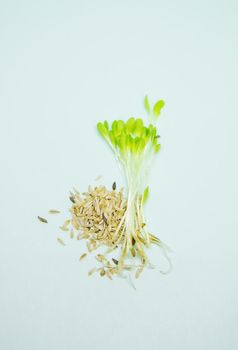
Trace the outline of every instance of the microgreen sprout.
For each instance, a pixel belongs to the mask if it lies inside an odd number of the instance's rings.
[[[150,263],[144,248],[149,248],[151,243],[156,244],[162,247],[164,252],[165,247],[160,240],[149,232],[145,220],[143,208],[149,194],[149,188],[147,183],[149,171],[157,154],[160,149],[159,137],[157,133],[157,123],[161,110],[164,106],[164,100],[159,100],[151,108],[147,95],[144,100],[144,104],[149,120],[149,125],[146,125],[141,118],[131,118],[126,121],[120,120],[114,120],[110,126],[108,121],[100,122],[97,125],[98,131],[113,151],[125,175],[127,183],[127,203],[125,213],[119,224],[115,237],[115,246],[122,236],[126,237],[124,238],[119,264],[122,268],[125,264],[125,260],[130,254],[135,257],[135,250],[141,259],[143,267]]]

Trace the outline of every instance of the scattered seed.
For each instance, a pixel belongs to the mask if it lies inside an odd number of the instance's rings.
[[[112,188],[115,192],[116,188],[116,182],[113,182]]]
[[[45,218],[39,216],[37,217],[39,220],[40,221],[44,223],[48,223],[48,222]]]
[[[70,221],[72,220],[68,219],[64,222],[63,227],[67,227],[70,223]]]
[[[88,273],[88,276],[90,276],[97,271],[97,268],[93,267],[95,268],[91,269]]]
[[[81,255],[79,259],[80,261],[84,259],[85,257],[86,259],[87,253],[85,253]]]
[[[60,211],[53,209],[49,210],[49,213],[52,214],[56,214],[60,213]]]
[[[57,240],[61,245],[65,246],[66,245],[64,241],[60,238],[58,236]]]
[[[132,245],[134,246],[136,242],[133,236],[132,238]]]
[[[103,277],[106,273],[103,267],[100,271],[100,276]]]
[[[69,198],[72,203],[76,203],[75,202],[74,196],[70,196]]]
[[[117,260],[113,258],[112,257],[112,261],[117,265],[118,265],[118,260]]]
[[[64,226],[60,226],[60,229],[63,231],[69,231],[69,229],[68,228]]]

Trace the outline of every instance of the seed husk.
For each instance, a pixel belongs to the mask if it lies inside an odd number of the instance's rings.
[[[101,175],[100,175],[96,177],[95,180],[96,181],[100,180],[102,177]]]
[[[55,209],[53,209],[49,210],[49,213],[52,214],[56,214],[60,213],[60,211]]]
[[[132,257],[135,257],[136,255],[135,249],[133,248],[130,249]]]
[[[69,231],[69,228],[68,228],[64,226],[60,226],[60,229],[63,231]]]
[[[112,257],[112,262],[113,260],[114,264],[118,265],[118,260],[117,260],[113,258]]]
[[[60,238],[58,236],[57,240],[61,245],[65,246],[66,245],[64,241]]]
[[[90,276],[97,271],[97,268],[93,267],[95,268],[93,268],[88,272],[88,276]]]
[[[135,274],[135,278],[139,278],[139,277],[143,270],[143,267],[139,267],[136,272]]]
[[[112,276],[109,270],[106,270],[106,276],[111,280],[112,280]]]
[[[40,221],[44,223],[48,223],[48,221],[44,218],[40,216],[37,216],[37,217],[39,220]]]
[[[106,273],[103,267],[100,271],[100,276],[103,277]]]
[[[104,222],[105,222],[106,225],[108,225],[107,219],[106,218],[104,214],[105,213],[102,213],[102,217]]]
[[[76,203],[75,202],[74,196],[70,196],[69,198],[72,203]]]
[[[80,261],[84,259],[85,257],[86,259],[87,253],[85,253],[81,255],[79,259]]]

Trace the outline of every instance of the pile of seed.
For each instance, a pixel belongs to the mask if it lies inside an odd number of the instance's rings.
[[[121,229],[118,230],[120,222],[124,215],[126,208],[126,202],[123,196],[123,188],[118,193],[114,190],[109,191],[103,186],[93,188],[89,187],[88,191],[81,194],[77,191],[72,192],[70,198],[73,204],[70,210],[72,216],[71,219],[71,223],[74,230],[79,232],[77,239],[87,239],[87,244],[89,251],[97,249],[99,245],[105,245],[109,247],[114,247],[116,240],[118,245],[123,241],[124,237],[121,233]],[[66,228],[68,223],[66,222]]]
[[[69,233],[70,238],[76,237],[77,240],[85,240],[87,252],[83,253],[79,260],[85,259],[88,254],[102,247],[107,250],[102,254],[96,254],[95,259],[100,263],[99,267],[95,267],[88,272],[89,276],[98,271],[101,276],[106,276],[111,279],[113,275],[120,275],[124,270],[129,271],[136,270],[135,277],[138,278],[148,262],[146,257],[141,247],[147,244],[138,230],[137,235],[137,244],[133,237],[130,252],[133,258],[139,257],[140,263],[136,259],[133,264],[127,264],[124,260],[120,260],[115,259],[115,251],[118,250],[121,256],[124,245],[126,241],[124,220],[127,206],[127,201],[123,194],[123,187],[120,191],[116,191],[116,184],[113,182],[112,190],[108,190],[105,186],[99,186],[93,188],[89,186],[88,191],[81,194],[75,189],[70,195],[71,206],[69,210],[72,218],[67,219],[60,228],[63,231]],[[149,234],[150,243],[160,245],[160,240],[152,234]],[[65,245],[64,240],[58,236],[57,240],[61,245]],[[56,214],[60,211],[52,209],[48,212],[51,214]],[[49,222],[44,218],[38,216],[39,220],[44,223]],[[141,230],[143,230],[145,223],[142,223]]]
[[[61,229],[64,231],[69,231],[71,239],[76,235],[78,240],[85,240],[88,252],[90,253],[102,246],[107,247],[109,252],[115,250],[123,244],[125,237],[122,226],[120,224],[125,214],[126,208],[126,200],[123,195],[123,187],[120,191],[116,191],[116,184],[113,182],[112,190],[108,190],[105,186],[89,187],[87,192],[80,193],[76,190],[70,193],[70,198],[72,205],[70,209],[71,219],[66,220]],[[109,260],[104,254],[98,254],[94,257],[100,263],[100,267],[91,269],[88,274],[91,275],[95,272],[99,272],[101,276],[105,275],[111,279],[113,275],[119,273],[118,261],[114,258]],[[80,261],[87,257],[87,253],[81,254]],[[128,269],[125,265],[123,268]],[[59,243],[63,243],[61,240]]]

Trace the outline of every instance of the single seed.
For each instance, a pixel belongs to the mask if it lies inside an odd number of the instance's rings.
[[[133,248],[130,249],[132,257],[135,257],[136,255],[135,249]]]
[[[67,227],[70,223],[70,219],[68,219],[64,222],[63,227]]]
[[[100,272],[100,276],[102,276],[103,277],[106,273],[104,269],[101,269]]]
[[[106,225],[108,225],[108,223],[106,218],[103,212],[102,214],[102,218]]]
[[[118,260],[117,260],[113,258],[112,257],[112,261],[117,265],[118,265]]]
[[[75,200],[73,196],[70,196],[69,198],[72,203],[75,203]]]
[[[94,267],[95,268],[91,269],[88,273],[88,276],[90,276],[95,272],[98,270]]]
[[[60,211],[53,209],[49,210],[49,213],[52,214],[56,214],[60,213]]]
[[[155,138],[160,138],[160,135],[156,135]]]
[[[60,226],[60,229],[63,231],[69,231],[69,229],[68,228],[64,226]]]
[[[58,236],[57,240],[61,245],[65,246],[66,245],[64,241],[60,238]]]
[[[136,242],[133,236],[132,238],[132,245],[135,245]]]
[[[84,259],[87,255],[87,253],[85,253],[81,255],[79,259],[80,261]]]
[[[114,182],[112,186],[112,188],[115,192],[116,188],[116,182]]]
[[[43,222],[44,223],[48,223],[48,222],[45,218],[38,216],[39,221]]]

